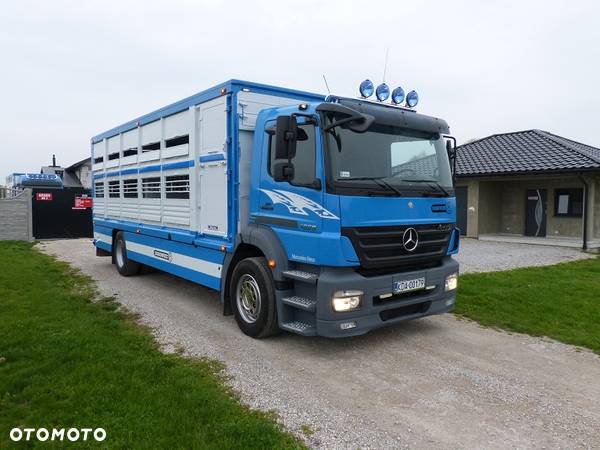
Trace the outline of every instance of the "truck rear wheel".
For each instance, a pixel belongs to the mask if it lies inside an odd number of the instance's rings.
[[[141,268],[141,264],[131,260],[127,256],[127,252],[125,240],[122,232],[118,232],[116,236],[113,248],[114,256],[114,261],[116,265],[118,272],[123,276],[128,276],[135,275],[139,273]]]
[[[253,257],[242,260],[238,263],[233,272],[230,286],[231,304],[238,326],[246,335],[256,338],[263,338],[279,332],[274,284],[272,274],[267,265],[266,259],[262,257]]]

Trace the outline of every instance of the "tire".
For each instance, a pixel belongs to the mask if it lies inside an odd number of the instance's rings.
[[[141,264],[127,258],[127,254],[126,243],[122,232],[118,232],[115,237],[113,249],[113,256],[115,264],[120,275],[125,276],[129,276],[136,275],[140,272]]]
[[[240,261],[234,269],[231,279],[230,288],[231,304],[237,324],[244,334],[254,338],[262,338],[276,334],[280,331],[278,323],[274,282],[271,272],[267,265],[266,259],[262,257],[252,257]]]

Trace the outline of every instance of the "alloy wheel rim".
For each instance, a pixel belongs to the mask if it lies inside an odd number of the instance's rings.
[[[124,265],[124,249],[123,245],[121,241],[117,241],[116,247],[117,246],[116,256],[117,264],[121,269]]]
[[[255,278],[248,274],[244,274],[237,283],[236,294],[236,301],[238,310],[244,321],[248,323],[254,323],[258,318],[260,312],[261,302],[261,295],[258,283]]]

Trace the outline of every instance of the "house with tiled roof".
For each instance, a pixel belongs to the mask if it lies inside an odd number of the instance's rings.
[[[458,225],[464,235],[481,239],[516,241],[587,247],[589,249],[600,248],[600,149],[543,131],[534,129],[493,135],[459,146],[457,152],[456,188]]]

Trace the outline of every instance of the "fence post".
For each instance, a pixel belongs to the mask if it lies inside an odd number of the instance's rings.
[[[27,212],[28,220],[27,218],[28,224],[27,222],[28,230],[28,238],[29,242],[34,240],[33,234],[32,207],[32,190],[30,189],[25,189],[24,195],[26,196],[27,202]]]

